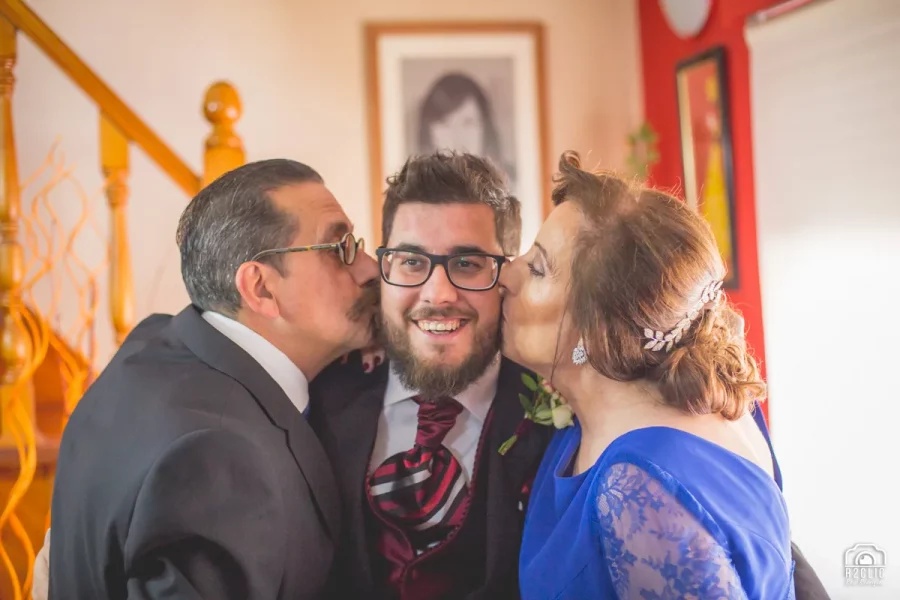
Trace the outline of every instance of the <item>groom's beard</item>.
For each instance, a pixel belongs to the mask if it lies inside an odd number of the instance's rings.
[[[437,401],[443,397],[454,397],[465,389],[480,377],[498,356],[501,345],[499,320],[495,327],[476,332],[473,348],[469,355],[458,365],[450,365],[422,360],[414,354],[406,327],[398,327],[392,323],[382,314],[379,330],[380,343],[384,348],[391,363],[391,367],[406,387],[417,392],[424,400]]]

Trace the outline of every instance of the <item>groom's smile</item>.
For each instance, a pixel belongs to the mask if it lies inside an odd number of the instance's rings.
[[[436,264],[428,271],[421,263],[428,260],[424,255],[451,255],[463,248],[490,254],[502,254],[497,238],[492,210],[486,205],[457,202],[437,204],[409,201],[398,208],[386,247],[404,249],[383,260],[393,260],[388,270],[421,273],[424,281],[416,285],[400,285],[382,281],[382,320],[384,344],[393,367],[415,389],[451,382],[453,388],[464,387],[482,373],[498,353],[500,295],[497,287],[479,291],[461,289],[452,282],[444,265]],[[432,391],[450,394],[452,389]]]

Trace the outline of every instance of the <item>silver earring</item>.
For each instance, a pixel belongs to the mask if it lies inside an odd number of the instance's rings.
[[[572,355],[572,360],[573,364],[578,365],[584,365],[587,361],[587,356],[586,351],[583,344],[583,339],[579,339],[579,342],[573,350]]]

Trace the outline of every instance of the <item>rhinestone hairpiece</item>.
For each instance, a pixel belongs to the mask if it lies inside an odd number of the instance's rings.
[[[721,300],[723,293],[722,289],[723,281],[719,280],[712,282],[705,287],[695,307],[669,331],[665,333],[648,328],[644,328],[644,337],[649,340],[643,348],[653,351],[658,351],[664,348],[666,352],[671,351],[675,344],[679,343],[684,333],[688,330],[703,308],[709,305],[717,305]]]

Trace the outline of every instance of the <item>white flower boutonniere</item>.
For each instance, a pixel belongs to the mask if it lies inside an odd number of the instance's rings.
[[[573,425],[573,413],[571,408],[560,394],[544,379],[538,376],[537,381],[528,374],[522,373],[522,381],[526,388],[533,393],[531,398],[520,392],[519,398],[525,412],[524,418],[517,427],[513,435],[500,446],[499,452],[502,456],[514,445],[518,438],[527,433],[534,424],[547,426],[552,424],[558,430]]]

